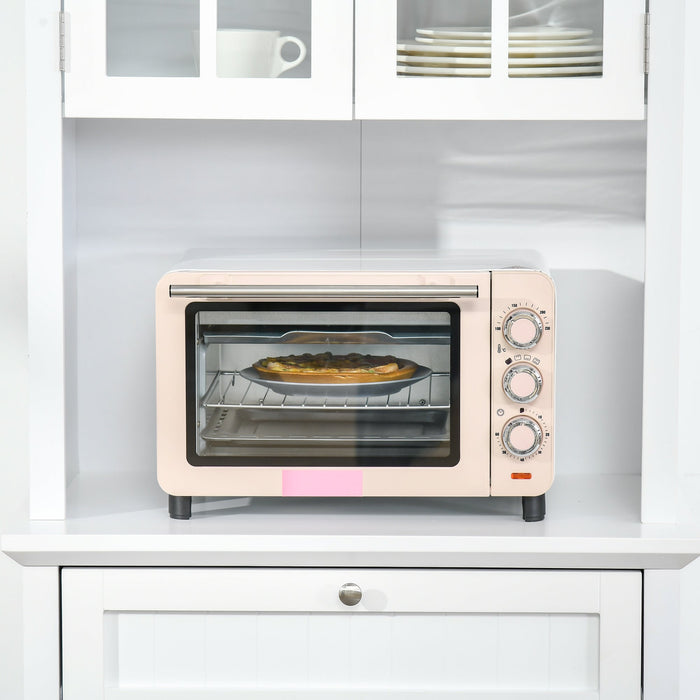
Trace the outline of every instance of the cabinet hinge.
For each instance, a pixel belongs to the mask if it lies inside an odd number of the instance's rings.
[[[66,27],[66,13],[62,10],[59,14],[59,70],[64,73],[67,69]]]
[[[650,14],[648,11],[644,16],[644,74],[648,76],[649,70],[649,62],[650,40]]]

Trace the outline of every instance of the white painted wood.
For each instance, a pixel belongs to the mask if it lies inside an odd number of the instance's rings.
[[[65,482],[70,483],[79,473],[79,429],[78,425],[79,403],[79,358],[75,349],[79,325],[77,300],[78,296],[78,277],[77,260],[78,252],[77,225],[78,211],[77,202],[76,121],[63,119],[62,137],[63,179],[63,216],[62,239],[63,243],[64,351],[64,372],[65,416],[64,420],[65,448]]]
[[[155,660],[155,619],[153,615],[131,613],[127,615],[106,612],[104,617],[105,631],[105,645],[109,642],[112,649],[105,651],[105,680],[107,685],[116,685],[118,681],[128,688],[154,684]],[[110,665],[108,661],[118,659],[118,665]],[[139,640],[139,644],[127,643],[133,639]]]
[[[396,42],[397,0],[356,0],[355,117],[363,119],[644,119],[643,20],[644,0],[604,0],[603,76],[599,78],[508,78],[506,70],[506,61],[495,53],[506,46],[507,0],[493,0],[493,57],[491,77],[473,78],[398,77],[396,70]]]
[[[389,683],[392,653],[391,645],[392,621],[390,615],[382,615],[376,619],[372,616],[353,615],[349,617],[350,630],[348,644],[349,648],[359,650],[351,665],[352,674],[358,684],[367,687],[387,687]]]
[[[364,651],[362,643],[351,644],[351,629],[353,618],[340,615],[315,615],[308,616],[308,658],[314,661],[307,665],[308,684],[313,687],[328,687],[334,685],[347,687],[351,678],[354,685],[358,685],[357,674],[361,669],[361,664],[356,662],[359,650]]]
[[[258,646],[256,680],[261,686],[289,688],[305,687],[307,683],[307,650],[309,643],[309,637],[306,615],[259,615],[257,621],[257,648]],[[282,597],[288,599],[295,598],[294,591],[287,593],[284,589],[285,583],[282,578],[277,578],[277,590],[271,591],[272,598]],[[265,610],[265,606],[258,606],[260,610]],[[291,580],[289,585],[294,586],[295,582]],[[270,601],[275,608],[274,602]]]
[[[256,662],[257,652],[257,621],[256,614],[238,615],[235,626],[231,624],[230,614],[222,613],[208,613],[206,617],[205,651],[207,683],[212,686],[222,686],[230,683],[232,678],[237,678],[241,684],[253,685],[257,674]]]
[[[680,694],[679,677],[681,652],[680,644],[681,600],[681,574],[677,571],[644,571],[644,678],[644,700],[665,700],[669,698],[692,698],[692,694],[684,697]],[[698,689],[693,688],[692,693]]]
[[[23,628],[21,643],[23,650],[23,677],[24,685],[23,700],[60,700],[60,652],[59,571],[54,566],[24,569],[22,574],[23,596],[22,604]]]
[[[599,627],[597,615],[449,614],[406,615],[376,614],[364,618],[339,614],[207,613],[203,614],[135,613],[105,613],[105,685],[125,689],[185,686],[204,688],[235,687],[253,691],[259,685],[305,684],[311,690],[322,687],[366,688],[396,684],[397,679],[413,687],[430,687],[448,692],[481,688],[505,687],[584,692],[598,687]],[[154,633],[155,628],[170,631],[170,636]]]
[[[700,421],[700,405],[697,398],[700,385],[695,373],[696,359],[692,349],[700,344],[700,322],[693,310],[697,297],[697,275],[695,263],[700,257],[700,239],[697,234],[700,226],[700,199],[696,196],[700,188],[700,83],[700,58],[696,49],[696,39],[692,29],[700,20],[700,8],[697,3],[685,2],[683,85],[683,145],[681,233],[680,288],[680,320],[678,369],[679,385],[678,440],[678,458],[680,471],[691,478],[681,486],[681,493],[692,522],[700,522],[700,515],[697,508],[698,498],[697,488],[688,488],[691,484],[696,485],[700,474],[700,464],[696,443],[696,427]]]
[[[105,0],[65,0],[65,10],[69,13],[71,30],[70,69],[65,76],[65,116],[196,119],[349,119],[352,115],[352,54],[353,4],[351,0],[311,0],[312,65],[310,79],[243,79],[217,78],[212,71],[212,46],[204,46],[204,62],[200,77],[137,77],[107,76],[106,71]],[[203,0],[200,7],[203,25],[201,43],[214,37],[213,26],[216,0]]]
[[[700,684],[700,668],[697,663],[698,651],[700,647],[700,597],[697,592],[700,588],[700,566],[693,563],[680,572],[679,633],[679,653],[677,657],[679,669],[679,678],[678,683],[680,700],[692,700]],[[653,605],[655,601],[645,598],[645,605]],[[653,654],[651,658],[653,664],[656,658]],[[664,601],[664,597],[657,599]]]
[[[550,654],[549,643],[549,620],[541,615],[529,615],[529,624],[525,625],[519,616],[499,615],[498,624],[498,638],[499,646],[497,656],[499,662],[497,672],[500,686],[511,689],[543,690],[548,687],[549,668],[548,663]],[[594,648],[593,652],[597,654],[599,650]]]
[[[27,385],[28,377],[27,345],[26,214],[26,184],[25,91],[24,53],[25,43],[24,20],[26,3],[21,0],[6,0],[0,4],[0,81],[4,108],[0,113],[0,311],[2,318],[0,353],[0,439],[3,449],[0,496],[0,533],[7,530],[18,511],[26,518],[28,485],[28,443],[26,438],[28,407]],[[24,677],[22,631],[22,597],[23,569],[7,558],[0,555],[0,698],[22,698]],[[44,697],[56,699],[56,694],[45,693]]]
[[[605,572],[601,573],[600,605],[600,700],[641,700],[642,601],[642,572],[630,572]]]
[[[200,21],[199,30],[200,34],[199,57],[200,76],[210,80],[214,79],[216,75],[216,40],[217,18],[217,0],[200,0]]]
[[[205,615],[181,614],[156,615],[154,621],[154,684],[159,685],[181,687],[196,686],[198,680],[202,678],[206,665],[204,637],[205,623]]]
[[[550,648],[549,681],[551,688],[564,691],[572,686],[576,687],[596,689],[598,684],[600,653],[599,643],[600,637],[600,616],[579,616],[559,615],[550,617]]]
[[[58,6],[53,0],[39,0],[26,5],[26,43],[27,185],[27,285],[28,346],[30,363],[29,386],[30,516],[35,519],[59,519],[65,516],[65,421],[63,254],[62,226],[61,79],[58,67]]]
[[[257,570],[237,569],[211,570],[193,569],[146,570],[123,568],[104,571],[103,596],[104,610],[150,611],[159,610],[188,612],[213,610],[284,611],[305,610],[309,611],[348,610],[338,599],[339,576],[356,576],[366,581],[362,587],[366,590],[361,603],[354,611],[437,612],[445,610],[446,600],[450,600],[448,610],[476,612],[539,612],[546,613],[597,612],[599,608],[599,574],[595,572],[487,571],[453,572],[448,570],[403,572],[401,576],[389,570],[327,572],[322,574],[314,569],[272,569],[263,573]]]
[[[677,569],[696,559],[700,550],[700,526],[643,525],[639,521],[640,480],[635,476],[560,476],[556,484],[556,498],[549,498],[547,519],[542,523],[523,523],[518,499],[375,499],[279,501],[268,499],[233,499],[195,503],[193,518],[186,523],[169,520],[166,501],[149,473],[125,472],[119,474],[77,478],[69,495],[80,517],[40,524],[19,520],[1,540],[2,550],[25,566],[318,566],[556,568]],[[416,534],[416,521],[421,523],[421,535]]]
[[[647,217],[644,328],[644,404],[642,454],[642,522],[674,522],[678,519],[679,479],[678,447],[679,431],[679,382],[684,381],[679,374],[678,358],[680,350],[680,301],[681,247],[684,146],[683,139],[683,70],[685,12],[684,3],[665,3],[652,0],[650,4],[652,13],[650,53],[649,100],[647,123]]]
[[[488,687],[498,675],[499,667],[499,627],[502,616],[485,613],[453,616],[450,621],[450,636],[451,642],[443,652],[444,663],[442,672],[445,679],[446,685],[481,688]]]
[[[187,688],[232,690],[287,693],[296,689],[339,691],[346,685],[381,694],[402,687],[476,699],[485,691],[512,692],[512,698],[526,698],[526,692],[553,692],[552,697],[594,697],[600,667],[600,698],[638,699],[640,664],[641,579],[638,572],[448,571],[348,569],[321,570],[299,569],[66,569],[63,582],[65,700],[84,700],[107,686],[113,697],[161,697],[156,691]],[[564,627],[578,638],[573,647],[590,658],[566,680],[549,667],[557,658],[550,646]],[[464,671],[445,673],[460,658],[453,656],[461,639],[476,640],[483,629],[487,631],[481,649],[467,645],[486,666],[496,657],[496,667],[471,679]],[[251,648],[239,674],[223,665],[220,651],[210,663],[206,655],[214,646],[234,637],[237,629]],[[123,658],[106,658],[131,644],[154,650],[152,682],[131,651]],[[340,584],[355,581],[364,591],[359,605],[350,609],[337,599]],[[367,672],[362,666],[376,638],[379,663]],[[125,635],[125,640],[103,639],[116,630]],[[153,633],[142,616],[151,614]],[[140,677],[147,682],[138,689],[134,681]],[[125,621],[102,623],[116,615]],[[599,625],[600,640],[590,631]],[[214,628],[208,620],[216,612]]]
[[[320,691],[305,689],[299,691],[292,689],[261,691],[246,689],[243,695],[238,691],[231,691],[223,689],[197,689],[194,693],[190,690],[175,689],[135,690],[122,690],[108,689],[103,696],[105,700],[241,700],[252,697],[256,700],[355,700],[358,696],[356,689],[350,691],[324,688]],[[395,691],[391,689],[372,691],[362,689],[362,700],[402,700],[406,698],[419,698],[423,700],[434,698],[442,698],[456,700],[600,700],[596,691],[554,691],[543,696],[541,692],[495,691],[464,691],[439,695],[422,690],[402,689]]]
[[[103,571],[95,569],[81,571],[65,569],[61,573],[61,604],[62,616],[61,635],[63,654],[63,700],[74,698],[103,698],[106,677],[111,680],[116,674],[114,668],[105,668],[104,645],[114,650],[114,639],[105,639],[103,592]],[[107,631],[113,631],[115,626],[111,625]],[[77,653],[70,652],[75,649]]]

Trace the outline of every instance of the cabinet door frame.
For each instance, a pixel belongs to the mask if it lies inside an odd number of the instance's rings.
[[[313,45],[311,55],[311,78],[305,79],[216,78],[215,51],[217,16],[217,0],[200,0],[200,77],[134,77],[108,76],[106,70],[106,0],[64,0],[67,57],[64,81],[64,116],[93,118],[272,119],[351,119],[352,112],[353,0],[311,0],[311,31]]]
[[[492,69],[490,77],[416,77],[398,76],[396,54],[397,0],[356,0],[355,114],[358,119],[545,119],[549,120],[586,119],[643,119],[645,115],[644,32],[645,0],[603,0],[603,76],[589,79],[580,77],[543,77],[509,78],[507,74],[507,41],[509,0],[492,0]]]
[[[403,613],[575,613],[599,615],[599,691],[564,694],[569,700],[639,700],[641,671],[641,571],[545,571],[425,569],[215,569],[193,568],[169,569],[132,569],[66,568],[62,573],[63,676],[65,700],[91,700],[98,697],[151,699],[186,697],[167,690],[149,690],[131,695],[105,683],[105,612],[336,612],[340,614]],[[338,595],[340,585],[352,581],[367,592],[354,608],[343,604]],[[516,691],[488,694],[496,700],[520,700],[533,695]],[[197,698],[236,697],[218,690],[197,689]],[[478,699],[484,693],[466,691],[460,697]],[[563,694],[551,693],[548,698],[559,700]]]

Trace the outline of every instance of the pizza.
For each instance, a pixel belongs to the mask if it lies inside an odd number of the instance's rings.
[[[414,362],[389,355],[383,356],[355,353],[337,355],[329,352],[314,354],[308,353],[276,357],[266,357],[256,362],[253,367],[261,377],[272,380],[307,383],[330,383],[334,384],[390,381],[412,377],[417,367]]]

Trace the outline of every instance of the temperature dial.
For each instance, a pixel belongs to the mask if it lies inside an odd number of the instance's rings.
[[[502,439],[505,449],[512,455],[519,458],[527,457],[537,452],[541,445],[543,437],[541,428],[537,422],[530,418],[525,416],[519,416],[508,421],[505,425],[502,432]]]
[[[527,309],[517,309],[510,314],[506,319],[503,325],[503,333],[506,340],[512,347],[519,349],[525,349],[534,347],[542,336],[543,326],[541,319],[536,313]]]
[[[511,366],[504,375],[503,380],[503,390],[510,399],[518,403],[528,403],[536,399],[539,394],[542,387],[542,377],[540,373],[534,366],[528,364],[520,363]]]

